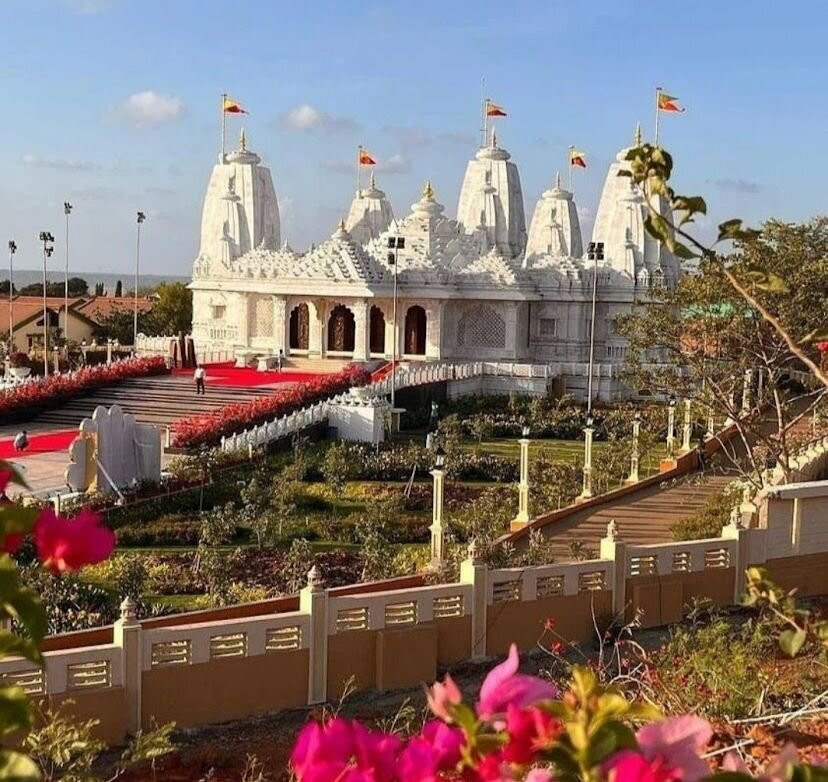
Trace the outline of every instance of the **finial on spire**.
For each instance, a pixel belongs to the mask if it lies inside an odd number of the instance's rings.
[[[341,231],[345,231],[345,222],[344,218],[341,218],[339,224],[339,230]]]
[[[555,187],[559,189],[561,188],[561,176],[560,171],[556,171]]]
[[[642,144],[642,135],[641,124],[639,120],[636,125],[634,137],[634,143],[636,147],[640,147]]]
[[[240,133],[239,146],[239,150],[243,152],[246,151],[246,136],[244,128],[242,126]]]
[[[373,171],[371,171],[370,176],[370,187],[371,189],[375,189],[375,177]]]
[[[422,197],[428,200],[433,200],[434,196],[434,191],[431,184],[430,179],[428,179],[422,193]]]
[[[495,130],[493,130],[492,135],[492,148],[497,148],[497,135]]]

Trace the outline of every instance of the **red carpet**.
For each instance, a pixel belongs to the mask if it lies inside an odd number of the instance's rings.
[[[25,451],[19,452],[14,450],[13,443],[14,437],[0,440],[0,459],[13,459],[24,458],[35,454],[61,451],[65,451],[78,433],[77,429],[29,435],[29,446]]]
[[[232,362],[205,365],[207,375],[206,380],[207,389],[212,385],[222,387],[252,387],[282,383],[296,383],[307,382],[321,376],[317,373],[299,372],[290,370],[261,372],[251,368],[236,368]],[[192,379],[194,370],[189,368],[176,368],[172,372],[177,375],[185,375]]]

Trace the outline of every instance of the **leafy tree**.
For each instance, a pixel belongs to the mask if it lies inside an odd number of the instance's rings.
[[[284,468],[273,480],[271,492],[271,505],[275,519],[278,524],[278,532],[279,536],[283,535],[285,522],[289,523],[295,516],[302,489],[301,477],[304,466],[293,463]]]
[[[89,291],[89,287],[88,283],[85,279],[78,277],[69,277],[68,282],[69,297],[79,297],[88,295]]]
[[[353,465],[348,453],[347,443],[337,442],[328,448],[323,459],[321,471],[328,485],[329,490],[334,497],[341,497],[345,489],[346,483],[353,473]]]
[[[125,306],[121,308],[113,309],[108,315],[99,319],[97,326],[93,331],[97,340],[116,339],[122,344],[128,345],[132,343],[134,334],[134,313],[131,307]],[[151,312],[138,312],[138,329],[140,333],[151,334],[155,333],[153,328],[154,320]]]
[[[9,279],[3,279],[0,283],[0,295],[8,296],[11,283]],[[19,293],[17,286],[14,286],[13,293]]]
[[[241,490],[240,494],[242,505],[240,512],[242,523],[250,528],[254,535],[259,549],[263,548],[266,543],[272,542],[275,521],[272,508],[268,482],[264,473],[260,471],[252,477],[249,481]]]
[[[122,297],[123,293],[123,285],[121,280],[117,280],[114,293],[114,297],[118,298]]]
[[[152,308],[153,322],[153,333],[161,335],[177,334],[181,332],[189,333],[192,323],[192,292],[184,283],[162,283],[156,290],[157,300]]]
[[[94,295],[97,296],[104,296],[104,284],[101,282],[95,284]]]
[[[239,515],[231,501],[224,505],[216,507],[202,515],[202,525],[200,535],[200,543],[206,546],[216,546],[225,544],[232,540],[236,531],[236,520]]]
[[[285,575],[288,594],[296,594],[306,585],[308,572],[314,564],[313,550],[309,542],[304,537],[292,541],[285,563]]]
[[[472,418],[470,426],[473,436],[477,439],[476,448],[479,451],[484,438],[491,436],[493,429],[492,423],[486,415],[477,415]]]

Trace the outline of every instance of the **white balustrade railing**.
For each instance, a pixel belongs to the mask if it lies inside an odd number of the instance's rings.
[[[313,425],[327,420],[329,400],[325,400],[307,408],[302,409],[245,430],[221,439],[220,449],[225,453],[242,452],[249,452],[251,448],[255,449],[263,447],[270,443],[285,437],[289,437]]]
[[[530,601],[556,596],[569,596],[588,591],[605,590],[612,590],[615,564],[613,560],[596,559],[575,563],[565,563],[523,568],[504,568],[490,571],[488,581],[487,603],[491,604],[515,600]]]
[[[727,568],[735,564],[738,544],[736,540],[721,538],[714,538],[691,541],[681,541],[669,544],[627,545],[627,578],[643,575],[669,575],[675,573],[684,573],[697,572],[717,568]]]

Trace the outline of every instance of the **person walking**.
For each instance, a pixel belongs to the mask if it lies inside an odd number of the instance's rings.
[[[277,372],[281,373],[283,368],[284,357],[284,353],[282,349],[279,349],[277,360]]]
[[[206,372],[203,366],[199,365],[195,368],[194,377],[197,395],[204,395],[206,392],[205,384]]]
[[[15,436],[13,443],[14,450],[21,452],[26,450],[29,446],[29,442],[26,430],[23,430]]]

